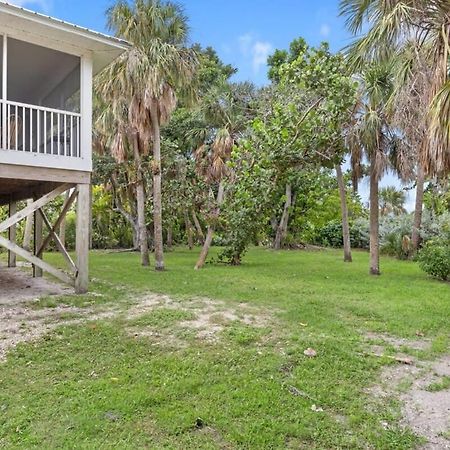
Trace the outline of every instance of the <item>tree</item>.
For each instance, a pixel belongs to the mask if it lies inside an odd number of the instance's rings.
[[[162,208],[161,126],[168,121],[177,103],[177,93],[186,92],[192,83],[197,64],[195,52],[187,47],[188,29],[187,20],[181,7],[175,3],[152,0],[135,0],[131,5],[124,0],[120,0],[108,10],[108,26],[116,35],[132,42],[132,47],[114,62],[106,71],[102,92],[107,99],[120,97],[127,106],[129,122],[126,133],[129,137],[129,143],[132,147],[138,175],[137,190],[139,217],[144,217],[145,193],[143,188],[141,156],[146,154],[150,145],[153,151],[151,166],[153,178],[153,216],[155,259],[155,270],[164,270]],[[143,228],[142,219],[139,227]]]
[[[358,108],[355,112],[356,118],[348,140],[355,148],[351,149],[351,153],[360,155],[364,154],[369,162],[370,193],[370,275],[380,275],[379,254],[379,181],[386,169],[389,161],[388,155],[392,148],[393,136],[390,127],[388,105],[393,91],[392,64],[388,62],[383,63],[371,63],[366,65],[358,76],[360,88]],[[353,162],[361,159],[360,157],[353,160]]]
[[[277,66],[276,72],[277,82],[262,92],[257,118],[252,122],[252,129],[232,154],[231,166],[235,172],[225,207],[229,245],[222,256],[233,264],[239,264],[243,254],[258,232],[273,216],[273,205],[280,200],[274,197],[284,190],[284,213],[274,229],[279,231],[277,241],[282,241],[288,222],[291,199],[294,188],[292,182],[302,174],[316,170],[321,167],[333,167],[342,157],[344,149],[341,128],[348,119],[354,100],[354,82],[346,74],[345,63],[341,55],[332,55],[326,43],[317,48],[308,47],[300,38],[296,57]]]
[[[406,213],[404,206],[406,199],[406,195],[404,191],[396,189],[394,186],[390,186],[380,189],[380,209],[381,215],[385,216],[391,214],[397,216]]]
[[[346,187],[341,165],[337,163],[336,168],[336,174],[341,204],[342,220],[343,241],[344,249],[344,262],[352,262],[350,235],[349,215],[348,213],[347,196]]]
[[[255,97],[255,87],[249,83],[230,83],[224,80],[211,89],[200,104],[200,113],[204,116],[207,127],[196,132],[199,138],[198,148],[195,154],[199,174],[210,188],[211,195],[217,190],[216,198],[211,208],[206,236],[199,258],[194,269],[199,269],[204,266],[212,241],[219,217],[221,208],[225,198],[225,179],[230,173],[229,162],[233,148],[238,145],[241,136],[253,115],[252,103]]]
[[[383,60],[393,55],[398,59],[406,58],[412,63],[403,66],[412,70],[398,70],[397,74],[403,79],[413,77],[417,74],[417,65],[413,63],[417,61],[422,68],[425,63],[428,74],[427,81],[424,85],[423,107],[428,114],[426,138],[428,144],[422,146],[420,156],[426,176],[446,175],[450,170],[450,131],[448,124],[450,113],[449,51],[450,41],[450,2],[446,0],[395,0],[387,2],[375,0],[341,0],[341,14],[346,16],[348,29],[355,34],[360,33],[364,27],[368,27],[367,32],[353,43],[348,50],[354,67],[361,67],[369,60]]]

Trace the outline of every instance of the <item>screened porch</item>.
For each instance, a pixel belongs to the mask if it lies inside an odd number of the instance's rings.
[[[90,170],[90,155],[83,155],[81,140],[82,117],[80,111],[81,62],[79,57],[10,37],[0,36],[1,83],[0,134],[0,163],[65,169]]]

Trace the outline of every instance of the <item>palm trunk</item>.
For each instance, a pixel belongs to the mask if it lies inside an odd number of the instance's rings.
[[[197,216],[196,212],[193,209],[192,214],[192,215],[196,230],[198,239],[202,246],[204,244],[205,238],[201,225]]]
[[[379,258],[379,184],[379,179],[376,165],[376,158],[374,155],[371,159],[370,170],[370,275],[380,275]]]
[[[280,250],[284,239],[286,238],[288,226],[290,209],[292,205],[292,189],[290,184],[286,184],[286,192],[285,194],[286,198],[284,208],[280,222],[277,228],[276,236],[274,242],[274,250]]]
[[[217,197],[216,204],[217,202],[216,208],[212,216],[212,220],[208,227],[206,238],[201,252],[198,260],[196,264],[195,269],[197,270],[203,267],[206,261],[207,256],[212,243],[212,241],[215,230],[217,220],[220,214],[220,208],[223,202],[224,198],[224,184],[220,181]]]
[[[192,250],[193,246],[194,246],[192,224],[190,220],[188,211],[184,209],[184,216],[186,233],[188,245],[189,250]]]
[[[164,270],[163,232],[162,219],[162,182],[161,153],[160,130],[159,118],[154,104],[150,109],[151,118],[153,130],[153,207],[154,211],[153,215],[154,221],[154,238],[155,260],[155,270],[160,271]]]
[[[136,188],[137,211],[139,234],[139,245],[141,256],[141,262],[143,266],[150,266],[148,243],[148,235],[146,226],[145,209],[145,198],[144,179],[141,164],[141,159],[139,151],[138,133],[134,133],[133,138],[133,147],[137,179]]]
[[[167,229],[167,242],[166,240],[167,248],[170,249],[171,249],[173,245],[173,230],[172,226],[169,226]]]
[[[34,215],[35,214],[30,214],[26,219],[25,230],[24,228],[23,247],[24,249],[30,251],[31,249],[31,244],[33,231]],[[27,201],[27,205],[29,205],[33,202],[31,199]]]
[[[417,176],[416,197],[415,206],[414,221],[413,226],[411,243],[413,253],[416,253],[419,248],[420,242],[420,232],[422,224],[423,207],[424,193],[425,175],[424,170],[421,163],[419,163],[418,171]]]
[[[346,189],[342,169],[340,165],[336,165],[336,172],[339,191],[341,203],[342,221],[343,238],[344,252],[344,262],[352,262],[352,260],[350,234],[349,221],[347,200]]]

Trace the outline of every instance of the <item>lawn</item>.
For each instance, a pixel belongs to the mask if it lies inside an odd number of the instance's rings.
[[[397,363],[387,357],[372,357],[367,350],[367,332],[375,332],[415,340],[418,333],[430,339],[431,345],[428,351],[409,350],[415,358],[432,359],[449,351],[450,285],[430,279],[413,263],[386,258],[382,260],[382,277],[368,276],[368,254],[356,252],[353,264],[344,264],[338,251],[292,251],[278,252],[252,248],[241,267],[210,265],[200,271],[192,270],[198,253],[179,248],[167,255],[167,272],[159,273],[140,267],[138,254],[95,252],[91,254],[92,295],[41,300],[33,307],[44,308],[60,303],[103,309],[113,306],[118,312],[109,317],[62,326],[39,341],[18,346],[0,366],[0,446],[6,448],[103,448],[107,449],[162,448],[192,449],[239,448],[266,449],[302,448],[309,449],[359,448],[402,449],[414,448],[421,439],[399,425],[399,405],[395,399],[375,398],[367,389],[377,381],[383,366]],[[217,317],[214,339],[201,338],[196,329],[188,325],[203,309],[215,303],[218,317],[221,309],[228,314],[228,321]],[[150,298],[152,293],[168,294],[175,302],[157,303],[151,310],[132,315],[128,314],[141,299]],[[317,357],[303,355],[306,348],[315,349]],[[248,311],[255,321],[244,320]]]

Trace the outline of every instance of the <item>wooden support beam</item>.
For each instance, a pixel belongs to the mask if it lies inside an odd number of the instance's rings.
[[[12,268],[16,267],[17,263],[16,259],[16,254],[10,251],[8,251],[8,267]],[[17,232],[17,228],[15,224],[13,226],[9,228],[9,240],[14,243],[16,243]],[[17,213],[17,202],[13,201],[10,201],[9,206],[9,217],[10,217]]]
[[[78,269],[67,251],[61,241],[59,237],[55,232],[50,222],[42,209],[39,209],[39,213],[40,213],[45,224],[49,231],[49,235],[54,241],[57,248],[63,256],[73,273],[76,274]],[[40,257],[39,251],[37,256]],[[40,249],[43,250],[43,247]]]
[[[91,174],[87,172],[49,168],[30,166],[6,164],[0,163],[0,178],[18,180],[32,180],[48,182],[67,183],[73,184],[82,183],[90,183],[91,178]]]
[[[20,247],[16,244],[1,236],[0,237],[0,245],[8,250],[13,252],[17,255],[23,258],[46,272],[47,272],[63,282],[69,285],[74,285],[74,280],[67,274],[60,270],[55,268],[49,264],[36,257],[36,256]]]
[[[59,217],[53,226],[51,230],[55,233],[61,224],[70,208],[77,197],[77,190],[75,189],[70,196],[66,199]],[[41,247],[38,251],[37,256],[40,257],[49,243],[51,239],[51,235],[48,235],[43,242]]]
[[[43,221],[42,216],[38,213],[38,209],[34,213],[34,254],[37,258],[42,259],[42,255],[38,258],[37,253],[42,245],[43,237]],[[38,278],[43,277],[43,272],[40,266],[33,264],[33,277]]]
[[[49,193],[36,200],[32,203],[6,220],[0,223],[0,233],[6,231],[12,226],[24,219],[29,215],[33,213],[44,206],[67,190],[74,186],[73,185],[67,184],[63,184],[55,189]]]
[[[76,293],[81,294],[86,293],[88,289],[88,275],[89,241],[89,216],[90,194],[90,184],[80,184],[78,188],[77,215],[76,222],[76,249],[78,273],[77,273],[75,281],[75,289]]]

